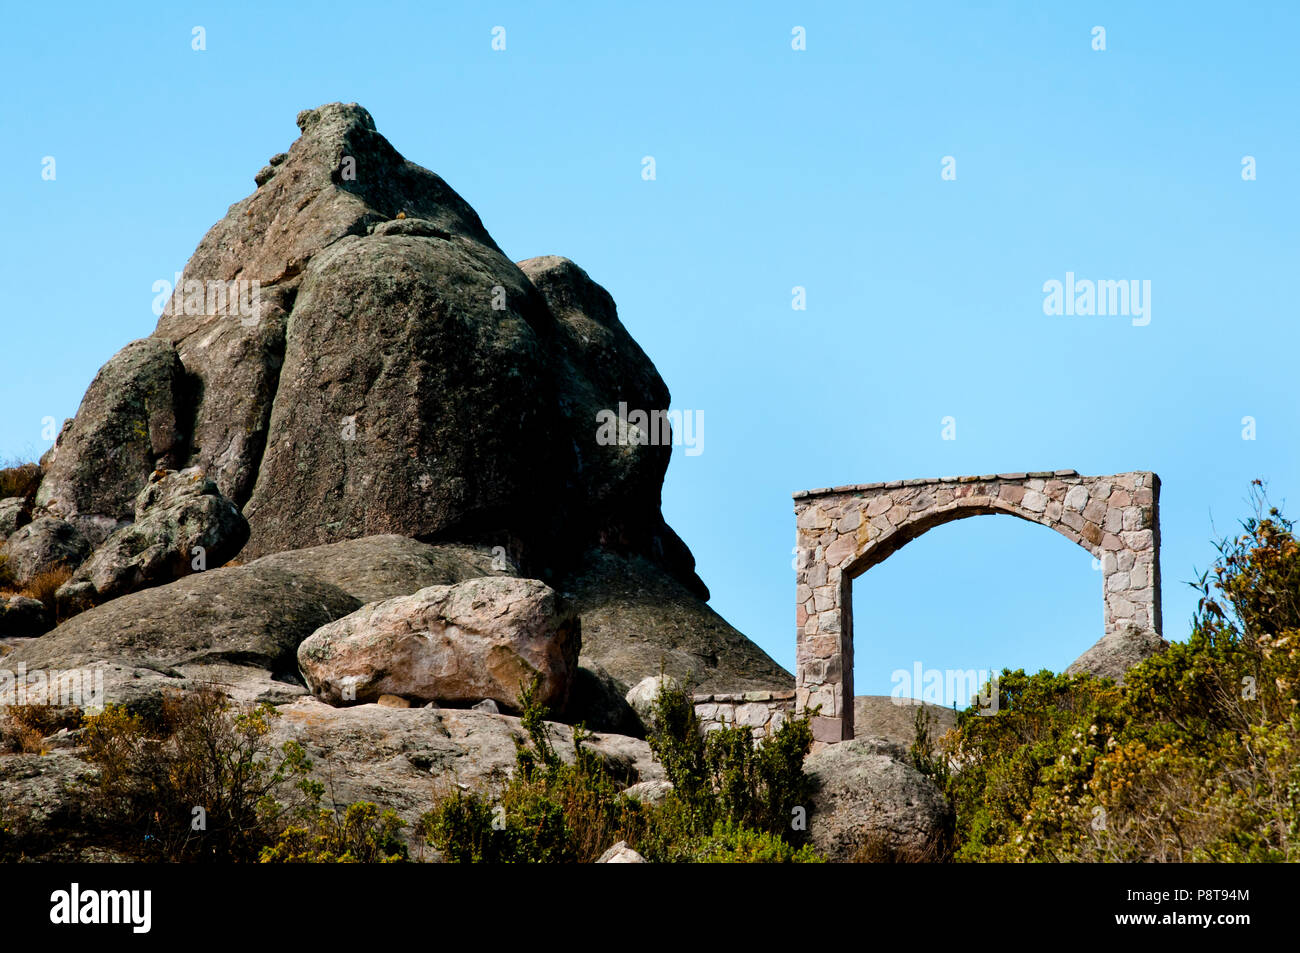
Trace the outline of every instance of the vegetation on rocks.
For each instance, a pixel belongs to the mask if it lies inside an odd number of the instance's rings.
[[[145,860],[243,862],[252,861],[380,861],[406,858],[405,844],[397,837],[402,822],[371,804],[355,804],[338,809],[322,807],[324,786],[307,775],[312,765],[300,746],[290,741],[275,751],[267,739],[275,709],[266,704],[235,711],[226,698],[212,691],[169,696],[153,711],[135,714],[114,706],[86,720],[83,735],[89,761],[99,770],[96,782],[86,796],[85,812],[103,833],[106,844],[124,856]]]
[[[1270,504],[1256,480],[1253,516],[1242,523],[1242,533],[1219,542],[1217,563],[1194,584],[1201,594],[1190,637],[1127,671],[1122,688],[1108,679],[1003,671],[999,685],[1000,711],[990,718],[971,709],[961,714],[956,729],[936,744],[920,735],[912,757],[944,785],[956,808],[956,861],[1300,861],[1300,549],[1291,522]]]
[[[522,722],[529,739],[518,747],[516,772],[495,791],[453,791],[421,819],[421,831],[446,859],[458,862],[593,862],[613,843],[624,841],[649,861],[807,862],[819,859],[804,842],[806,825],[795,820],[807,814],[808,784],[801,767],[812,741],[807,718],[788,721],[775,733],[756,746],[749,728],[723,728],[703,736],[688,695],[666,686],[659,695],[648,740],[674,787],[660,803],[650,805],[620,793],[629,779],[616,777],[613,769],[582,743],[582,733],[575,732],[576,761],[568,765],[555,754],[533,689],[526,692]]]

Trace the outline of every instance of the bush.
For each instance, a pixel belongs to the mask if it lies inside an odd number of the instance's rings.
[[[380,863],[401,862],[408,859],[408,849],[400,833],[405,824],[392,810],[380,811],[375,804],[368,802],[355,802],[342,811],[315,806],[300,813],[297,823],[292,823],[281,832],[275,844],[261,849],[260,860],[265,863]]]
[[[640,830],[640,805],[618,795],[622,787],[602,758],[585,745],[586,734],[581,727],[574,728],[575,762],[568,765],[556,754],[545,719],[546,709],[537,702],[537,679],[521,690],[521,721],[527,740],[517,744],[515,775],[481,792],[454,790],[420,819],[419,832],[451,862],[593,862],[610,844]]]
[[[620,839],[651,861],[806,861],[816,858],[811,848],[801,846],[805,832],[791,827],[792,809],[807,806],[810,781],[802,772],[802,761],[812,743],[807,719],[792,719],[761,745],[755,746],[749,729],[725,729],[702,736],[689,696],[664,688],[657,699],[649,743],[675,788],[660,805],[645,805],[620,793],[627,779],[614,777],[602,758],[585,745],[582,727],[575,728],[575,762],[567,765],[556,755],[532,686],[524,691],[522,724],[528,739],[519,745],[515,774],[486,791],[453,791],[421,818],[420,833],[449,860],[457,862],[592,862]]]
[[[307,775],[313,765],[295,741],[274,749],[267,738],[276,710],[267,704],[236,710],[224,696],[210,690],[179,695],[167,695],[152,709],[131,713],[115,705],[86,720],[83,736],[89,761],[99,769],[97,782],[87,798],[86,812],[99,825],[107,842],[120,852],[144,860],[191,861],[368,862],[406,859],[406,847],[399,837],[402,821],[364,801],[341,810],[322,806],[323,787]]]
[[[823,863],[823,859],[808,844],[796,849],[780,836],[755,830],[731,823],[722,822],[716,825],[710,836],[702,840],[694,850],[691,860],[702,863]]]
[[[1239,535],[1219,542],[1217,563],[1194,584],[1201,595],[1189,638],[1127,671],[1123,689],[1104,679],[1004,671],[1001,710],[991,718],[963,712],[954,734],[930,760],[951,759],[963,767],[944,782],[957,810],[958,860],[1255,861],[1300,860],[1300,550],[1291,523],[1269,504],[1258,480],[1252,490],[1255,511]]]

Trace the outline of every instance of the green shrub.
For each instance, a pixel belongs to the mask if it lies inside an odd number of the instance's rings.
[[[802,761],[812,743],[808,719],[792,719],[757,747],[749,729],[723,729],[702,735],[690,698],[680,691],[662,690],[656,701],[649,743],[675,788],[659,805],[645,805],[620,793],[628,779],[614,776],[603,759],[585,744],[585,732],[575,728],[575,763],[567,765],[556,755],[546,726],[544,709],[535,703],[535,689],[525,689],[521,723],[528,740],[519,745],[514,776],[483,791],[453,791],[421,818],[420,831],[446,859],[458,862],[591,862],[620,839],[651,861],[742,860],[812,860],[812,849],[800,846],[806,833],[792,825],[795,807],[808,808],[810,780],[803,774]]]
[[[961,768],[942,780],[957,810],[957,860],[1253,861],[1300,860],[1300,550],[1290,522],[1268,503],[1258,480],[1254,485],[1255,515],[1242,523],[1243,533],[1219,542],[1217,563],[1193,585],[1202,593],[1189,638],[1127,671],[1122,689],[1109,680],[1003,671],[999,714],[986,718],[971,710],[960,715],[956,731],[927,758],[933,766],[948,760]]]
[[[823,859],[808,845],[796,848],[779,836],[724,822],[716,825],[711,835],[700,841],[693,851],[692,860],[699,863],[823,863]]]
[[[97,779],[85,798],[85,813],[99,829],[101,841],[122,854],[144,860],[187,861],[374,862],[406,859],[407,850],[399,835],[403,824],[393,813],[364,802],[341,809],[322,806],[324,787],[308,776],[313,765],[297,742],[288,742],[277,749],[267,739],[276,710],[267,704],[239,709],[217,692],[202,691],[168,695],[144,711],[130,712],[114,705],[87,719],[82,734],[88,761],[98,768]]]
[[[261,848],[260,860],[265,863],[386,863],[407,861],[409,852],[400,832],[406,824],[391,810],[381,811],[374,803],[356,802],[341,810],[318,807],[300,811],[296,820],[281,832],[275,844]]]

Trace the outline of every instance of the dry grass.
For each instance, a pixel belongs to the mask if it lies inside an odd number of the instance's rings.
[[[40,482],[41,472],[39,465],[35,463],[24,463],[0,469],[0,499],[12,497],[23,497],[28,498],[34,495]]]
[[[46,705],[9,705],[0,719],[0,751],[12,753],[27,753],[40,754],[45,752],[44,739],[64,728],[75,730],[82,725],[82,712],[76,708],[62,708]]]
[[[51,612],[56,612],[55,593],[72,575],[72,571],[68,566],[61,565],[49,570],[38,574],[21,590],[21,594],[30,598],[43,602]]]

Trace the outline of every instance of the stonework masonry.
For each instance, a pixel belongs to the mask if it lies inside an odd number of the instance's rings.
[[[1130,627],[1161,633],[1158,506],[1159,478],[1152,472],[1138,471],[1105,476],[1083,476],[1072,469],[896,481],[807,490],[793,494],[797,531],[796,580],[796,711],[821,706],[812,724],[817,742],[853,739],[853,649],[852,580],[926,531],[947,522],[978,515],[1007,514],[1047,526],[1089,551],[1100,562],[1104,607],[1104,635]]]
[[[796,692],[762,691],[751,691],[739,693],[694,694],[693,699],[696,716],[705,732],[724,727],[751,727],[755,739],[761,739],[780,728],[795,706]]]

